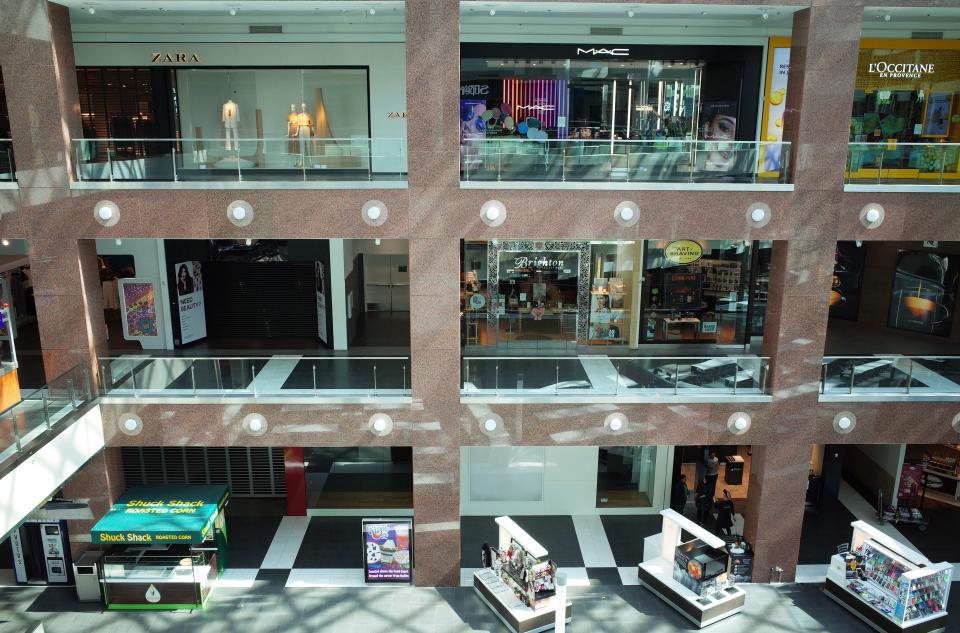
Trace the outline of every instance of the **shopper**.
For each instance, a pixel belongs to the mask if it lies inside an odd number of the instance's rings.
[[[705,476],[700,482],[696,489],[695,496],[695,500],[697,515],[697,523],[703,527],[712,507],[713,499],[710,486]]]
[[[708,456],[705,461],[705,477],[710,486],[710,495],[711,501],[716,495],[716,489],[719,472],[719,460],[715,451],[710,449]]]
[[[689,494],[689,490],[686,481],[686,475],[680,474],[672,489],[670,507],[679,514],[683,515]]]
[[[725,489],[723,491],[723,498],[716,503],[717,509],[716,527],[718,532],[730,537],[733,524],[733,513],[734,507],[731,493]]]

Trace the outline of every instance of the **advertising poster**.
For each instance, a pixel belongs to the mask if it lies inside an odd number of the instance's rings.
[[[949,93],[932,93],[927,101],[924,116],[922,136],[929,137],[946,137],[948,134],[951,116],[951,101],[952,95]]]
[[[671,309],[686,310],[699,309],[701,305],[701,279],[698,273],[665,273],[664,278],[665,307]]]
[[[703,170],[711,172],[735,173],[738,160],[741,156],[736,143],[738,104],[734,101],[715,101],[703,103],[703,115],[701,121],[702,139],[707,142],[703,144],[705,156]]]
[[[789,41],[779,42],[771,40],[768,52],[768,70],[762,126],[761,140],[771,143],[780,143],[783,138],[783,120],[786,103],[786,96],[791,48]],[[781,145],[765,145],[763,149],[761,172],[779,173],[781,166]]]
[[[897,493],[899,503],[905,503],[909,505],[914,499],[920,495],[923,475],[923,468],[922,464],[917,464],[903,463]]]
[[[364,570],[366,583],[412,583],[412,540],[413,524],[412,519],[406,519],[366,519],[362,521],[365,558]]]
[[[326,344],[328,344],[328,336],[326,308],[326,275],[324,262],[316,260],[315,265],[316,295],[316,304],[318,324],[318,337]]]
[[[125,338],[131,339],[155,337],[160,335],[155,299],[155,283],[147,281],[121,280],[119,282],[125,329]]]
[[[206,327],[201,263],[197,261],[190,261],[175,264],[177,299],[180,322],[180,335],[181,345],[207,337]]]
[[[837,243],[835,257],[835,263],[829,302],[829,317],[857,321],[865,258],[865,249],[851,241],[842,241]]]
[[[958,271],[953,256],[923,251],[899,251],[897,259],[897,264],[893,283],[888,320],[889,327],[946,337],[950,335],[957,288]]]

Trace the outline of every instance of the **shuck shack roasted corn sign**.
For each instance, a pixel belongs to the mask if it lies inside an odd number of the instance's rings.
[[[92,529],[92,539],[93,543],[112,544],[149,543],[201,543],[206,539],[222,504],[223,497],[203,498],[199,494],[197,498],[177,496],[163,497],[137,496],[131,495],[117,503]]]

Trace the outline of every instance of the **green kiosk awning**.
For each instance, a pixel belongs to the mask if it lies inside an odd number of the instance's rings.
[[[141,486],[130,488],[92,529],[92,543],[99,544],[202,543],[208,535],[218,513],[227,501],[229,491],[225,485]]]

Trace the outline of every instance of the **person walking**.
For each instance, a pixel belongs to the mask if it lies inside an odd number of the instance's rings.
[[[719,473],[719,458],[714,450],[710,450],[708,456],[705,461],[705,477],[710,486],[710,497],[712,501],[716,496],[716,490]]]
[[[686,481],[686,476],[681,473],[672,488],[670,508],[683,516],[689,493]]]
[[[730,537],[733,524],[733,516],[734,506],[731,493],[725,489],[723,491],[723,498],[716,503],[717,510],[716,527],[718,532]]]
[[[697,523],[703,527],[711,509],[713,502],[709,481],[704,477],[697,486],[695,493],[695,502],[697,514]]]

